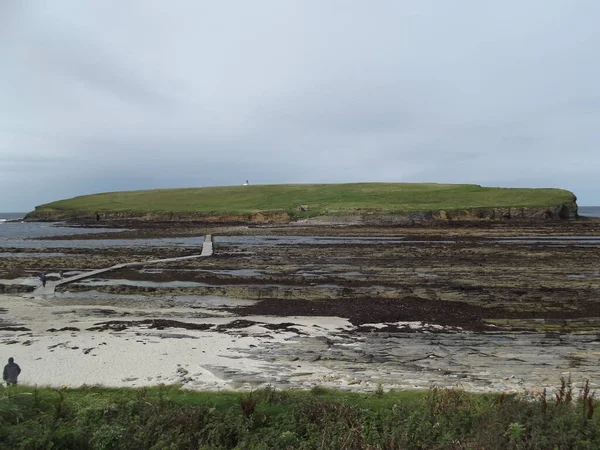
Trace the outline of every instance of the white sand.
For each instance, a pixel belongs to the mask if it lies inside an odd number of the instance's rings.
[[[272,331],[256,325],[227,333],[178,329],[157,330],[137,325],[121,332],[85,330],[102,321],[115,320],[142,320],[150,318],[166,318],[192,323],[222,324],[237,319],[220,311],[220,317],[194,319],[179,317],[197,315],[199,310],[189,308],[143,309],[143,316],[129,315],[121,318],[122,313],[131,313],[130,309],[110,307],[118,314],[107,316],[97,313],[99,306],[55,306],[51,300],[21,298],[16,296],[0,295],[0,307],[8,310],[0,316],[0,327],[23,326],[32,331],[0,331],[0,357],[5,360],[12,355],[23,370],[19,380],[21,384],[76,387],[81,385],[132,386],[184,383],[186,387],[210,390],[253,387],[247,383],[232,383],[232,379],[222,375],[227,371],[263,375],[269,363],[263,360],[248,357],[241,352],[259,348],[266,342],[281,342],[294,336],[294,333]],[[294,318],[284,318],[301,325],[303,329],[312,330],[314,335],[327,334],[327,330],[348,326],[347,320],[332,318]],[[327,369],[316,367],[307,368],[302,362],[289,371],[328,373]],[[281,323],[284,319],[271,317],[246,317],[243,319],[271,323]],[[66,327],[76,327],[81,331],[67,331],[49,332],[49,328],[60,329]],[[317,329],[312,326],[318,323],[322,328]],[[250,334],[246,338],[237,333]],[[267,333],[272,337],[262,337]]]
[[[433,384],[440,386],[458,386],[473,392],[496,391],[523,392],[555,386],[561,377],[571,375],[579,387],[583,379],[590,379],[593,389],[600,389],[596,376],[600,368],[600,345],[592,335],[565,335],[558,339],[548,339],[542,334],[520,334],[486,335],[471,333],[430,334],[427,330],[436,326],[413,323],[402,323],[420,329],[419,333],[397,334],[343,333],[353,328],[347,320],[334,317],[237,317],[221,305],[235,301],[203,297],[205,308],[171,307],[175,303],[155,298],[132,298],[114,296],[98,298],[87,292],[78,298],[52,297],[45,299],[0,295],[0,328],[25,327],[32,331],[0,331],[0,363],[12,355],[23,371],[19,380],[21,384],[77,387],[83,385],[125,386],[132,387],[163,384],[180,384],[187,389],[217,390],[224,389],[247,390],[270,384],[276,387],[308,389],[316,385],[359,391],[375,391],[380,382],[387,389],[426,389]],[[122,331],[93,331],[87,329],[109,320],[134,321],[149,319],[166,319],[199,324],[214,324],[210,330],[202,331],[180,328],[154,329],[142,324],[133,325]],[[217,331],[215,327],[235,320],[247,320],[258,322],[250,326]],[[289,330],[270,330],[264,325],[291,322],[304,336]],[[47,331],[75,326],[79,331]]]

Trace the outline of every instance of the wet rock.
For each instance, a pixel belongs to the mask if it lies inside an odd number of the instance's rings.
[[[250,321],[251,320],[238,319],[240,320],[235,320],[226,324],[222,324],[217,326],[215,329],[219,331],[231,329],[238,329],[245,328],[258,324],[258,322]]]
[[[6,284],[0,283],[0,293],[27,293],[32,292],[35,290],[35,286],[31,286],[19,284]]]
[[[167,328],[182,328],[192,330],[201,330],[199,331],[207,330],[213,327],[213,324],[199,324],[182,322],[168,319],[144,319],[146,320],[134,321],[110,321],[97,323],[95,326],[87,329],[89,331],[104,331],[106,330],[121,331],[134,326],[148,325],[148,328],[161,330]]]
[[[263,324],[262,326],[270,330],[285,330],[290,327],[292,326],[296,326],[296,324],[288,322],[283,322],[285,323],[281,323],[275,324],[277,323],[267,324]]]
[[[0,327],[0,331],[11,331],[15,332],[24,331],[32,331],[28,328],[24,327]]]
[[[162,339],[198,339],[198,337],[184,334],[166,333],[162,334],[158,336]]]

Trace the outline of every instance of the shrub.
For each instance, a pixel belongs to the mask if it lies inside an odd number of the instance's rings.
[[[289,449],[468,449],[591,449],[600,448],[600,420],[595,412],[596,402],[588,384],[584,384],[578,396],[566,378],[557,391],[557,396],[549,398],[543,393],[535,398],[521,398],[515,395],[473,395],[460,390],[432,388],[423,398],[407,401],[402,393],[355,395],[319,389],[315,392],[287,392],[269,388],[243,395],[227,393],[195,393],[166,388],[139,390],[112,390],[90,389],[62,392],[41,389],[37,394],[21,387],[8,393],[0,392],[0,448],[31,449],[173,449],[259,449],[266,448]]]

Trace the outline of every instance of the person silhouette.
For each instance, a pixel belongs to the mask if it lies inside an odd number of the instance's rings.
[[[4,366],[3,375],[3,380],[8,384],[6,386],[17,385],[17,381],[18,377],[21,372],[21,369],[18,364],[14,363],[14,358],[10,357],[8,360],[8,364]]]

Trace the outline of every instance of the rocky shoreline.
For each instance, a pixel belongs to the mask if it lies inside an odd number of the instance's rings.
[[[23,366],[22,383],[57,387],[90,385],[139,387],[160,384],[177,384],[187,389],[218,390],[250,390],[266,386],[307,390],[316,386],[363,392],[375,392],[380,386],[384,389],[428,389],[432,384],[442,387],[459,387],[472,392],[530,393],[547,389],[550,396],[560,376],[570,376],[577,389],[587,378],[592,389],[597,388],[598,354],[596,335],[504,332],[477,333],[414,322],[403,323],[405,330],[391,333],[381,326],[367,332],[338,317],[298,316],[273,317],[268,315],[240,317],[231,309],[236,300],[213,298],[198,299],[195,307],[180,305],[170,307],[140,298],[121,298],[120,306],[115,306],[115,301],[94,293],[95,298],[60,298],[49,300],[0,296],[0,342]]]
[[[386,226],[408,225],[455,221],[473,221],[482,220],[486,221],[511,220],[515,221],[556,220],[576,219],[578,215],[578,207],[574,195],[572,201],[561,204],[536,207],[476,207],[460,209],[419,211],[397,214],[382,214],[375,211],[363,211],[357,208],[352,214],[318,214],[307,218],[280,211],[265,211],[248,214],[212,214],[188,212],[158,212],[104,211],[87,212],[66,210],[36,210],[27,214],[24,220],[29,221],[65,222],[75,224],[91,225],[108,223],[121,226],[135,224],[136,226],[155,223],[194,223],[208,225],[275,224],[291,224],[325,226],[345,225]]]

